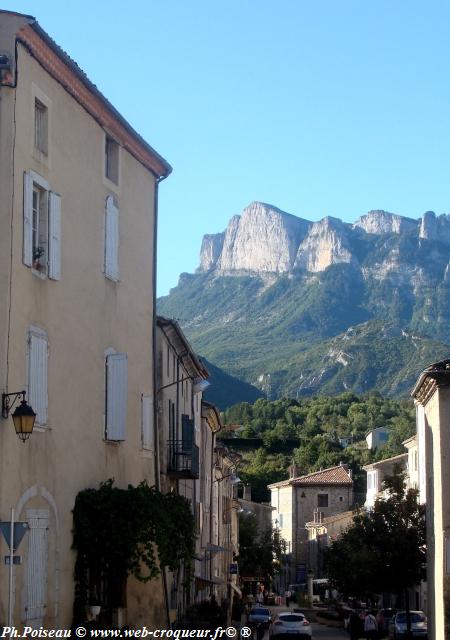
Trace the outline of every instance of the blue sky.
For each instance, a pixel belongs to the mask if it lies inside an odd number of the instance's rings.
[[[224,231],[230,218],[255,199],[267,202],[298,216],[316,220],[330,214],[350,222],[369,210],[379,208],[416,218],[429,208],[437,213],[450,212],[450,3],[445,1],[393,0],[158,0],[36,1],[6,0],[2,8],[35,15],[43,28],[71,55],[106,96],[153,147],[170,162],[175,171],[160,187],[158,265],[158,293],[163,296],[177,283],[179,273],[195,271],[203,234]]]

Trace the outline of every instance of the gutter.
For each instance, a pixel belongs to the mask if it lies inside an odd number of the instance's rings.
[[[152,284],[153,288],[152,330],[153,370],[153,397],[154,399],[153,406],[154,438],[155,446],[154,458],[155,480],[155,485],[158,491],[161,491],[160,465],[160,450],[158,422],[157,373],[157,341],[156,337],[157,333],[156,329],[157,269],[157,242],[158,220],[158,207],[159,185],[166,176],[162,176],[155,178],[154,197],[154,226],[153,249],[154,260],[153,273],[153,280]],[[162,576],[165,606],[167,622],[167,628],[171,629],[169,599],[166,570],[164,567],[162,571]]]

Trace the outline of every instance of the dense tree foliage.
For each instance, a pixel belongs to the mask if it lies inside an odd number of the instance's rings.
[[[278,571],[280,566],[282,556],[285,552],[285,542],[280,536],[278,530],[270,527],[262,530],[258,527],[258,522],[255,514],[239,514],[239,570],[241,576],[253,576],[262,577],[269,582]]]
[[[417,503],[417,490],[406,490],[404,484],[404,475],[397,472],[393,477],[386,479],[384,485],[389,492],[389,498],[377,500],[372,512],[361,511],[355,515],[353,525],[325,551],[325,560],[329,577],[340,592],[347,596],[365,598],[387,591],[400,594],[424,578],[424,569],[426,560],[425,541],[425,506]]]
[[[223,415],[224,424],[242,424],[241,432],[229,434],[228,444],[243,453],[243,465],[238,474],[244,482],[252,485],[254,500],[268,500],[267,484],[286,478],[288,466],[295,461],[302,475],[345,462],[352,468],[356,493],[365,492],[365,473],[361,471],[361,466],[375,460],[405,452],[401,442],[414,433],[415,421],[413,403],[407,400],[398,401],[381,397],[378,393],[361,396],[348,392],[337,396],[294,399],[285,398],[271,402],[264,399],[258,399],[254,404],[242,403],[228,409]],[[386,427],[390,434],[386,444],[373,452],[366,448],[365,435],[368,431],[378,427]],[[351,437],[354,441],[344,448],[341,438]]]

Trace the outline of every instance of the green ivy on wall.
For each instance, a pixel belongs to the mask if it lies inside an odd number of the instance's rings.
[[[86,605],[105,597],[108,601],[98,603],[112,607],[123,606],[123,589],[127,576],[131,574],[141,581],[146,582],[158,576],[164,567],[173,571],[184,565],[185,573],[189,574],[195,550],[195,525],[190,503],[187,499],[174,493],[163,494],[154,487],[150,487],[144,482],[135,487],[129,485],[127,489],[121,489],[113,486],[113,479],[100,484],[99,489],[86,489],[78,493],[73,512],[74,525],[73,534],[73,548],[76,549],[74,618],[76,622],[84,619]],[[106,583],[107,593],[102,595]]]

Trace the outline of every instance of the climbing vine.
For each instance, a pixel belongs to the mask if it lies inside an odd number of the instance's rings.
[[[163,494],[154,487],[150,487],[144,482],[135,487],[129,485],[127,489],[121,489],[113,486],[113,480],[107,480],[97,489],[87,489],[78,493],[73,512],[74,525],[73,534],[73,547],[78,552],[75,567],[75,595],[74,616],[76,621],[84,616],[84,608],[90,600],[98,598],[96,580],[99,585],[101,579],[108,584],[122,585],[130,573],[143,583],[158,576],[165,566],[174,571],[183,565],[188,575],[195,550],[195,526],[190,504],[187,499],[174,493]],[[120,606],[121,592],[120,586],[107,595],[110,606]]]

